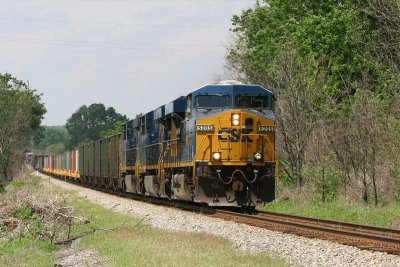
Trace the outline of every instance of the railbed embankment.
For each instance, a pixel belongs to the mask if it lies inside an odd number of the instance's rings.
[[[385,253],[363,250],[353,247],[322,240],[296,236],[289,234],[285,234],[255,227],[205,216],[201,214],[194,214],[189,212],[153,205],[111,195],[54,179],[50,178],[52,183],[65,189],[77,191],[79,196],[104,207],[120,213],[127,214],[142,219],[144,223],[152,227],[172,231],[208,234],[224,238],[232,242],[236,246],[238,250],[243,250],[252,253],[270,253],[279,257],[292,264],[302,266],[400,266],[400,257],[395,255],[389,255]],[[41,175],[42,177],[47,179],[47,176]]]

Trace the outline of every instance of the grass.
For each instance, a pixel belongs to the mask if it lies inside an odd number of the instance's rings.
[[[53,257],[56,247],[48,241],[39,241],[34,235],[22,236],[22,235],[14,239],[6,241],[4,240],[0,241],[0,266],[53,266]],[[6,191],[0,194],[0,198],[6,197],[6,194],[11,194],[20,188],[27,186],[32,186],[34,187],[38,185],[37,179],[33,179],[28,181],[14,181],[7,185]],[[23,205],[20,209],[15,211],[14,217],[24,220],[27,214]],[[8,234],[0,226],[0,238]]]
[[[91,223],[83,226],[79,230],[87,231],[94,228],[110,228],[119,227],[118,229],[110,231],[100,231],[82,238],[80,245],[84,248],[94,248],[106,261],[108,266],[228,266],[288,266],[281,260],[273,259],[269,256],[261,253],[253,255],[243,252],[237,251],[233,244],[221,238],[203,234],[194,234],[182,233],[152,229],[141,224],[140,221],[129,216],[121,214],[117,214],[85,200],[73,197],[70,204],[76,208],[77,214],[89,217],[91,218]]]
[[[39,241],[33,238],[22,238],[20,239],[13,240],[4,244],[0,244],[0,266],[53,266],[53,257],[55,250],[55,246],[49,242],[45,242]]]
[[[10,241],[6,243],[0,243],[0,266],[39,266],[37,267],[46,266],[53,266],[53,254],[55,250],[55,246],[49,242],[44,242],[38,241],[33,238],[21,238]]]
[[[383,227],[396,228],[400,228],[400,203],[391,203],[388,205],[381,207],[367,206],[360,203],[355,203],[349,204],[338,201],[334,201],[323,204],[324,203],[315,203],[311,201],[283,200],[281,201],[276,201],[259,208],[261,210],[279,212],[284,213],[301,215],[311,217],[363,224]]]
[[[86,232],[90,232],[94,229],[101,229],[85,236],[79,241],[78,246],[83,249],[88,248],[94,249],[105,262],[105,266],[235,266],[289,266],[284,261],[263,253],[253,254],[237,251],[233,244],[221,238],[203,234],[197,234],[181,233],[154,229],[142,224],[140,220],[124,214],[116,213],[79,197],[73,192],[67,192],[69,196],[67,204],[73,207],[75,215],[88,218],[91,222],[73,227],[72,235],[77,235]],[[14,239],[0,244],[0,266],[54,266],[54,260],[57,247],[47,241],[40,241],[34,235],[18,236]],[[47,190],[38,179],[34,178],[29,181],[19,181],[11,183],[8,187],[5,194],[15,194],[16,190],[22,190],[27,187],[36,190]],[[32,216],[23,205],[14,211],[13,215],[23,220]],[[65,194],[65,191],[60,190],[60,194]],[[0,227],[0,239],[2,234]]]

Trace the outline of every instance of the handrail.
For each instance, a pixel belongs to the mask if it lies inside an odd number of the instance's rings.
[[[220,134],[208,134],[204,136],[200,144],[200,148],[202,148],[202,146],[204,142],[204,141],[206,138],[207,137],[214,135],[222,135]],[[196,156],[197,156],[200,149],[196,149],[196,152],[194,156],[193,155],[193,160],[192,160],[194,163]]]

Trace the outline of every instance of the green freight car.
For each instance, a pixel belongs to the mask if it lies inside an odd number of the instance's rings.
[[[121,182],[120,172],[121,168],[120,164],[121,156],[121,133],[113,136],[106,138],[87,144],[83,145],[78,148],[79,158],[79,169],[82,182],[90,183],[104,186],[112,188],[116,188]]]

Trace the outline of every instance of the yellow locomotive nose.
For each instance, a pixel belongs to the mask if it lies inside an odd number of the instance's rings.
[[[259,128],[265,129],[266,126],[274,128],[274,121],[259,117],[249,112],[232,110],[234,111],[226,112],[217,115],[208,117],[197,121],[196,144],[196,161],[201,162],[209,162],[210,165],[245,165],[249,163],[261,164],[265,161],[275,161],[274,142],[274,132],[260,132]],[[208,131],[203,130],[208,128]]]

